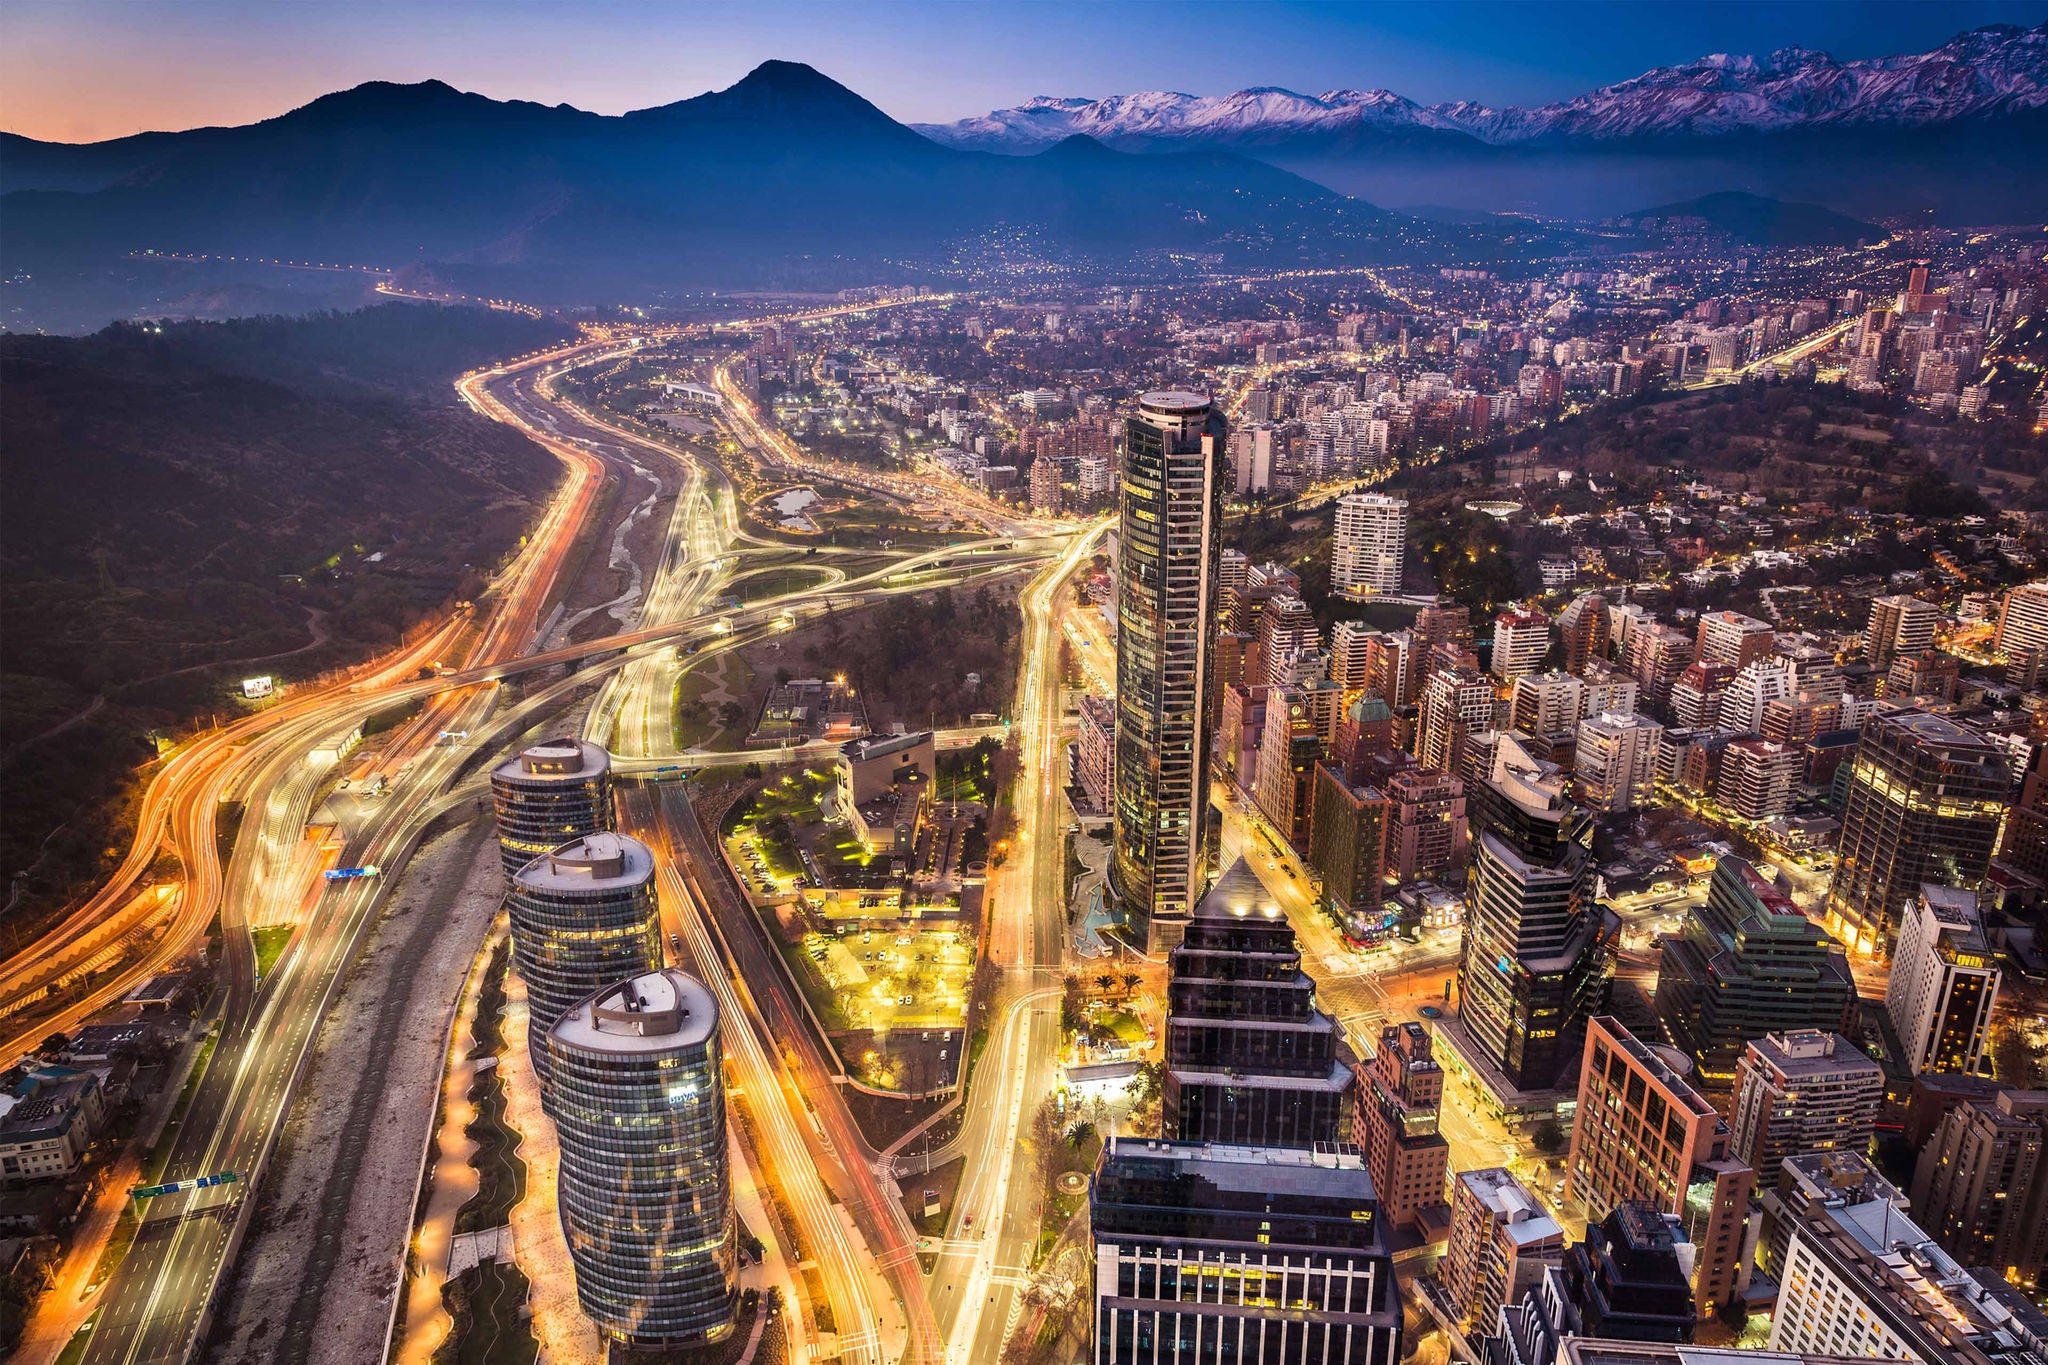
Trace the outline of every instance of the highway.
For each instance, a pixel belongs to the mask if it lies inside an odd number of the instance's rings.
[[[572,548],[585,529],[619,439],[674,464],[675,454],[558,402],[547,381],[565,362],[602,362],[625,349],[609,337],[464,377],[458,391],[475,410],[523,429],[562,460],[568,475],[533,537],[476,606],[354,675],[294,693],[171,754],[150,786],[134,844],[118,875],[44,941],[0,970],[0,1010],[13,1005],[14,1049],[83,1017],[196,944],[216,912],[224,929],[219,1043],[162,1169],[166,1181],[235,1170],[240,1183],[151,1200],[134,1247],[96,1302],[101,1317],[84,1357],[90,1362],[184,1361],[203,1335],[315,1037],[376,912],[384,882],[322,883],[303,833],[328,775],[308,755],[332,747],[371,714],[402,701],[422,701],[425,710],[388,742],[380,767],[393,781],[387,797],[334,803],[343,813],[341,863],[399,870],[437,819],[479,799],[466,775],[584,687],[609,679],[596,714],[632,747],[657,757],[672,743],[667,718],[677,640],[743,641],[792,619],[1043,562],[1059,539],[1017,540],[1021,521],[990,540],[909,555],[855,578],[836,571],[823,583],[721,614],[704,607],[730,567],[738,513],[722,474],[683,461],[669,545],[648,581],[635,628],[567,647],[534,649]],[[869,1164],[865,1147],[808,1041],[783,1050],[784,1078],[819,1139],[801,1163],[792,1151],[762,1152],[780,1189],[793,1181],[807,1247],[833,1249],[824,1278],[834,1323],[882,1323],[870,1341],[850,1331],[838,1343],[852,1358],[938,1360],[937,1336],[901,1208]],[[300,917],[306,923],[269,977],[258,984],[246,928]],[[49,1009],[67,973],[104,961],[110,946],[129,955],[89,996]],[[566,665],[568,673],[499,715],[499,680]],[[224,796],[245,800],[249,814],[225,868],[216,853],[216,819]],[[164,846],[179,854],[185,877],[172,894],[134,892]],[[755,1039],[802,1037],[793,1002],[782,1001]],[[802,1194],[821,1174],[831,1187],[832,1217]],[[1047,661],[1044,593],[1038,596],[1035,658]],[[304,1360],[306,1343],[288,1334],[279,1359]],[[1060,933],[1055,922],[1044,945],[1056,963]],[[670,906],[694,904],[668,885]],[[788,1132],[765,1115],[758,1131]],[[1050,688],[1054,737],[1058,688]]]
[[[1002,972],[1002,986],[985,1019],[990,1039],[975,1069],[960,1146],[966,1155],[965,1171],[931,1286],[932,1301],[944,1339],[946,1365],[997,1361],[1024,1309],[1023,1294],[1039,1233],[1042,1197],[1036,1161],[1020,1151],[1020,1138],[1057,1081],[1061,969],[1065,946],[1065,760],[1058,655],[1061,615],[1072,599],[1069,581],[1089,560],[1106,520],[1093,523],[1020,596],[1025,632],[1018,691],[1020,761],[1013,798],[1020,816],[1010,856],[990,874],[984,900],[987,949]]]

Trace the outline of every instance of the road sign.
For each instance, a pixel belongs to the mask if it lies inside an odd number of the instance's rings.
[[[214,1175],[155,1185],[131,1187],[131,1197],[142,1199],[222,1185],[239,1183],[239,1174],[233,1171],[225,1171]]]
[[[373,865],[360,867],[331,869],[323,873],[327,880],[346,880],[377,877],[381,869]]]

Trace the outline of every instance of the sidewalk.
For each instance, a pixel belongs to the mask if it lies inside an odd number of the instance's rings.
[[[528,1047],[529,1017],[525,984],[514,969],[506,979],[505,1047],[499,1062],[507,1099],[506,1122],[522,1136],[517,1154],[526,1164],[526,1190],[510,1216],[517,1266],[529,1281],[530,1328],[539,1344],[538,1365],[605,1365],[606,1349],[602,1338],[579,1307],[574,1267],[557,1213],[555,1196],[560,1158],[556,1129],[540,1108],[538,1080],[532,1069]]]
[[[469,1162],[476,1146],[465,1131],[475,1112],[468,1096],[479,1062],[468,1055],[474,1042],[472,1031],[479,992],[493,951],[504,935],[501,917],[484,942],[465,981],[450,1044],[450,1059],[444,1073],[441,1095],[441,1121],[436,1130],[436,1157],[428,1206],[413,1236],[402,1333],[389,1358],[393,1365],[427,1365],[454,1325],[441,1299],[448,1273],[456,1212],[478,1189],[478,1175]]]

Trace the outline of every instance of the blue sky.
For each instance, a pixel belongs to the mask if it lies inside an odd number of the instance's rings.
[[[7,0],[0,8],[0,128],[76,141],[150,129],[252,121],[363,80],[437,78],[496,97],[565,102],[608,113],[672,101],[731,83],[762,59],[808,61],[905,121],[942,121],[1017,103],[1035,94],[1099,95],[1162,87],[1209,95],[1260,84],[1303,90],[1385,87],[1426,103],[1465,97],[1496,104],[1537,104],[1714,51],[1763,53],[1788,43],[1824,49],[1844,58],[1924,50],[1963,30],[1993,21],[2033,25],[2048,20],[2048,0],[1972,0],[1956,3],[1494,3],[1317,4],[1123,3],[814,3],[696,4],[553,0],[282,3],[72,0]]]

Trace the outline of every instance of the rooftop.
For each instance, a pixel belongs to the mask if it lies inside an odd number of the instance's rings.
[[[598,890],[646,883],[653,875],[653,858],[647,847],[636,839],[608,831],[600,831],[578,838],[532,860],[514,876],[516,885],[555,891]]]
[[[1240,857],[1217,879],[1198,903],[1193,913],[1198,917],[1218,918],[1227,917],[1245,918],[1255,914],[1267,919],[1278,920],[1285,916],[1278,902],[1246,859]]]
[[[610,767],[610,756],[602,746],[570,737],[562,737],[530,746],[497,767],[493,775],[510,779],[525,778],[581,778],[602,773]]]
[[[1563,1229],[1542,1207],[1536,1198],[1518,1178],[1504,1168],[1495,1167],[1461,1172],[1455,1177],[1504,1227],[1509,1237],[1519,1245],[1526,1246],[1552,1240],[1563,1241]]]
[[[1362,1152],[1347,1144],[1314,1148],[1275,1148],[1112,1138],[1107,1160],[1143,1159],[1173,1162],[1179,1173],[1194,1175],[1226,1191],[1311,1194],[1371,1201],[1376,1195]]]
[[[665,968],[636,976],[602,989],[574,1005],[554,1026],[552,1036],[569,1045],[588,1052],[635,1053],[663,1052],[705,1043],[717,1029],[717,1003],[705,985],[680,971]]]

